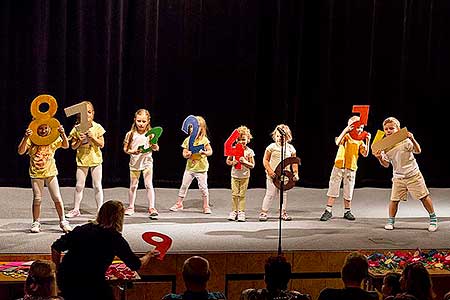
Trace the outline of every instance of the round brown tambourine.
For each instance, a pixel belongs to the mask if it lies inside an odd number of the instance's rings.
[[[284,175],[285,177],[283,187],[283,191],[286,191],[294,187],[296,182],[293,180],[294,174],[294,173],[289,170],[284,169]],[[281,185],[282,163],[280,162],[277,166],[274,172],[275,172],[276,176],[277,177],[273,178],[273,182],[276,187],[281,190]],[[300,165],[301,161],[299,157],[290,157],[283,160],[283,164],[284,168],[285,168],[290,165],[296,164]],[[286,179],[287,177],[287,181],[286,183]]]
[[[57,130],[61,123],[55,118],[53,118],[57,110],[58,106],[56,100],[53,96],[49,95],[38,95],[32,102],[30,108],[31,113],[34,118],[34,120],[30,122],[29,127],[33,132],[29,139],[35,144],[38,145],[49,145],[57,139],[60,134],[58,130]],[[40,125],[47,124],[50,128],[50,134],[44,137],[37,135],[37,130]],[[40,105],[44,103],[48,104],[49,107],[47,111],[42,112],[40,109]]]

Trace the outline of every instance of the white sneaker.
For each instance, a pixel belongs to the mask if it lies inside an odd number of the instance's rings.
[[[74,209],[65,214],[65,217],[68,218],[72,218],[80,216],[81,214],[79,210]]]
[[[133,207],[128,207],[125,211],[124,213],[125,215],[130,216],[134,214],[134,212],[135,212]]]
[[[436,224],[430,224],[428,228],[428,231],[433,232],[435,232],[438,228],[437,222]]]
[[[31,226],[30,232],[31,231],[33,233],[39,233],[40,231],[41,224],[37,221],[34,221]]]
[[[60,222],[60,227],[64,233],[66,233],[72,231],[72,228],[67,220],[65,220]]]
[[[231,221],[235,221],[238,215],[239,214],[235,211],[234,211],[230,212],[230,213],[227,219]]]
[[[385,230],[393,230],[394,228],[394,224],[388,223],[384,226]]]
[[[245,222],[246,220],[245,212],[243,211],[239,211],[238,214],[237,221],[240,222]]]
[[[172,207],[169,208],[170,211],[174,211],[175,212],[181,210],[183,210],[183,204],[180,202],[175,203]]]

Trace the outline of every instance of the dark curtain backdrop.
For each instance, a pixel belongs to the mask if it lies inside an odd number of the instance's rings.
[[[225,140],[238,125],[247,125],[255,136],[249,145],[256,153],[256,166],[252,173],[250,187],[265,187],[262,159],[265,147],[271,142],[270,133],[278,123],[286,123],[291,127],[298,156],[302,159],[300,186],[326,188],[337,148],[333,140],[345,126],[355,104],[369,104],[370,108],[367,130],[374,136],[386,117],[395,116],[413,133],[424,151],[416,157],[430,187],[450,187],[450,161],[447,148],[449,127],[447,106],[450,93],[450,0],[197,0],[117,0],[113,1],[75,0],[36,1],[3,0],[0,4],[0,63],[2,148],[3,170],[0,180],[2,186],[29,186],[28,157],[17,155],[17,146],[31,119],[29,108],[32,100],[39,94],[51,94],[57,99],[59,107],[56,116],[69,132],[75,121],[74,117],[66,118],[62,109],[86,99],[92,100],[96,109],[95,120],[105,127],[104,187],[128,186],[128,156],[122,152],[122,141],[132,122],[134,112],[140,108],[150,109],[153,125],[165,128],[160,140],[160,153],[154,153],[154,183],[156,187],[179,187],[185,165],[180,146],[185,135],[181,130],[182,121],[190,114],[205,116],[214,153],[210,159],[209,186],[229,188],[230,174],[222,151]],[[392,170],[382,168],[372,155],[359,159],[357,186],[389,187]],[[60,184],[65,187],[75,185],[75,151],[59,149],[56,154]]]

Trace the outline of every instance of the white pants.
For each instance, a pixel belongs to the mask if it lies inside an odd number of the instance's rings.
[[[84,191],[86,178],[88,173],[89,169],[91,170],[91,175],[92,183],[95,195],[95,198],[97,206],[98,211],[103,203],[102,175],[102,164],[94,167],[77,167],[76,174],[76,186],[74,196],[74,209],[79,210]]]
[[[129,200],[129,206],[134,208],[135,203],[138,186],[141,172],[143,173],[144,185],[145,185],[149,208],[155,208],[155,193],[152,181],[153,173],[152,168],[147,168],[141,171],[130,170],[130,177]]]
[[[266,192],[263,201],[262,206],[262,210],[266,212],[268,211],[270,207],[273,200],[275,199],[279,199],[280,195],[280,191],[274,184],[272,180],[273,179],[266,178]],[[287,191],[283,191],[283,200],[282,209],[286,211],[287,201]]]
[[[179,191],[178,196],[182,198],[185,198],[187,194],[188,190],[188,189],[194,178],[197,179],[199,189],[203,197],[209,197],[208,187],[207,182],[207,172],[196,172],[185,170],[182,181],[182,184]]]

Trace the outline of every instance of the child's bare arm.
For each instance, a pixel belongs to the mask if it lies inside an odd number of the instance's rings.
[[[263,163],[264,167],[266,170],[268,175],[272,178],[274,178],[276,175],[274,171],[270,166],[270,162],[271,152],[267,151],[266,150],[263,159]]]
[[[350,126],[345,127],[338,137],[336,137],[335,142],[337,146],[341,143],[344,136],[353,129],[353,125],[348,125]]]
[[[28,147],[27,142],[32,133],[32,130],[28,128],[27,128],[25,132],[24,136],[18,146],[18,153],[19,155],[23,155],[28,149]]]
[[[421,152],[421,147],[417,141],[415,139],[413,133],[409,132],[408,131],[407,135],[410,140],[413,144],[414,148],[413,149],[413,153],[416,154],[420,154]]]

